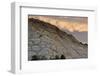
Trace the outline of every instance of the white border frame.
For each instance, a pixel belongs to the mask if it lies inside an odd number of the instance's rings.
[[[69,6],[66,8],[60,8],[46,7],[37,7],[33,5],[35,4],[21,3],[14,3],[16,2],[12,3],[11,7],[12,9],[11,11],[12,15],[11,13],[12,24],[11,22],[12,28],[11,27],[12,31],[12,35],[11,39],[12,37],[11,41],[12,39],[12,43],[11,47],[12,45],[11,58],[11,71],[14,73],[21,73],[26,72],[28,71],[24,71],[22,68],[23,64],[22,66],[22,61],[21,57],[22,53],[20,50],[22,49],[21,40],[22,32],[21,34],[22,30],[21,32],[22,26],[21,28],[22,22],[21,24],[22,20],[21,18],[22,14],[21,15],[22,10],[21,9],[26,7],[31,8],[41,8],[46,9],[50,10],[49,9],[61,10],[65,10],[80,11],[89,11],[94,13],[93,16],[96,15],[96,10],[95,8],[87,7],[75,7],[75,6],[73,7]],[[93,66],[95,64],[91,64],[93,61],[93,59],[89,61],[88,65],[85,65],[85,67],[88,66],[86,67],[90,67],[89,65]],[[73,61],[67,61],[71,63],[75,62],[73,63],[76,63],[74,64],[81,63],[80,60],[81,59],[77,60],[77,62],[76,62],[72,60]],[[94,32],[93,36],[95,36],[96,28],[93,28],[92,26],[91,30],[92,28]],[[60,61],[61,62],[59,63],[63,62],[67,64],[68,64],[65,60],[64,61]],[[81,66],[81,64],[78,66],[84,67],[83,63]],[[75,68],[75,66],[71,66],[73,67],[67,67],[70,68]],[[85,63],[88,61],[86,59],[85,62],[84,61],[83,59],[84,64]],[[97,24],[95,22],[97,21],[94,21],[93,24]],[[48,61],[52,63],[50,64],[53,65],[52,62],[53,61]],[[38,72],[42,71],[42,70],[36,69],[40,71]],[[43,65],[45,65],[44,62],[43,63],[42,61]],[[28,72],[29,72],[32,70],[30,69]],[[92,40],[94,39],[96,38],[92,38]],[[57,64],[59,61],[56,62]],[[97,18],[93,19],[96,20],[96,19]],[[45,63],[48,64],[48,62]],[[44,70],[45,72],[46,70],[46,69]],[[59,64],[62,65],[64,64]],[[60,65],[56,66],[57,67]],[[52,69],[54,68],[49,68]],[[68,68],[63,68],[66,69]],[[93,42],[95,42],[94,40]],[[92,44],[91,46],[93,46]],[[93,49],[95,49],[94,47]],[[60,66],[59,68],[61,68]],[[91,34],[90,35],[91,37]],[[94,58],[95,60],[95,57]]]

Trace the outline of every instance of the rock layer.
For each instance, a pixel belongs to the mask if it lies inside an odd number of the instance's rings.
[[[70,59],[83,58],[87,58],[88,56],[88,48],[87,44],[83,44],[76,39],[75,38],[73,35],[65,33],[55,26],[49,23],[44,22],[37,19],[31,18],[29,18],[28,21],[28,60],[42,60],[57,59]]]

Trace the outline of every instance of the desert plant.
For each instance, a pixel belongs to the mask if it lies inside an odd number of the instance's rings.
[[[37,55],[33,55],[31,60],[39,60],[39,57]]]
[[[44,56],[41,56],[41,60],[46,60],[48,59]]]
[[[65,59],[67,58],[63,55],[61,55],[61,59]]]

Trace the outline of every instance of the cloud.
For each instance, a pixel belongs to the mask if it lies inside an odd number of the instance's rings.
[[[63,16],[62,18],[60,17],[56,17],[50,16],[52,17],[46,16],[29,16],[29,18],[33,18],[38,19],[45,22],[49,23],[56,26],[57,27],[62,30],[67,30],[71,32],[77,31],[80,32],[84,32],[88,31],[88,26],[86,25],[88,25],[86,20],[88,19],[86,19],[83,17],[84,18],[80,17],[82,18],[78,17],[80,18],[76,17],[77,18],[73,17],[75,18],[69,17],[70,18],[67,17],[63,19]]]

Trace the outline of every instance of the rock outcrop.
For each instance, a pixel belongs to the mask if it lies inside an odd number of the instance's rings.
[[[86,44],[84,44],[78,41],[73,35],[65,33],[66,32],[62,31],[55,26],[49,23],[44,22],[37,19],[31,18],[29,18],[28,21],[28,60],[43,60],[58,59],[70,59],[83,58],[87,58],[88,56],[88,45]]]

